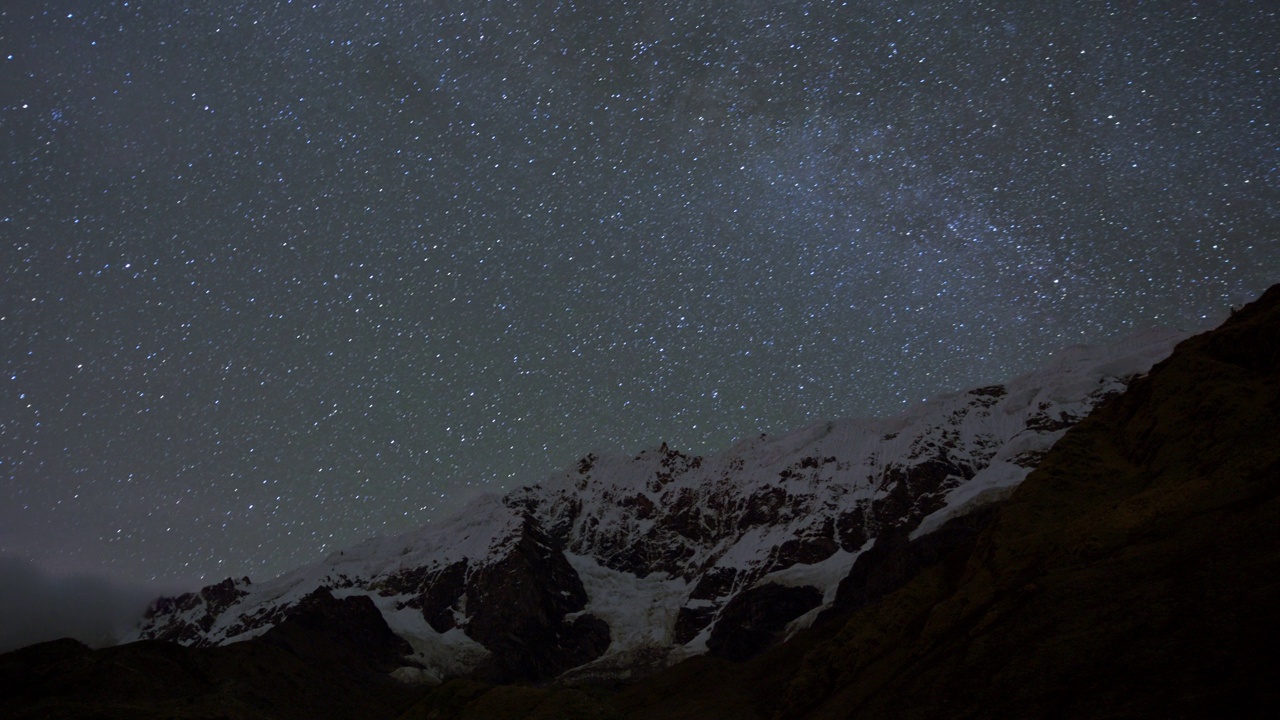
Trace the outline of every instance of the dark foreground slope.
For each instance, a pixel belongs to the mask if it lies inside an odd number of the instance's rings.
[[[41,644],[0,655],[0,717],[16,720],[90,718],[107,720],[220,718],[224,720],[319,720],[327,718],[394,718],[418,699],[421,691],[395,682],[388,674],[406,650],[367,598],[336,599],[325,591],[307,598],[290,618],[256,639],[223,647],[190,648],[163,641],[144,641],[94,651],[70,638]]]
[[[1280,285],[1215,331],[1188,340],[1146,377],[1066,434],[975,541],[886,598],[850,617],[839,630],[800,653],[775,652],[741,668],[710,666],[693,673],[679,667],[623,694],[617,703],[631,705],[635,716],[829,718],[1275,716],[1280,696],[1280,340]],[[725,714],[705,699],[717,696],[738,706]],[[753,678],[767,689],[754,692]]]

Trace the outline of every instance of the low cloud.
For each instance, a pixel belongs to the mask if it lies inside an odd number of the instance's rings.
[[[93,647],[112,645],[141,618],[151,600],[159,593],[153,588],[120,584],[104,578],[86,575],[66,576],[50,575],[26,559],[0,556],[0,652],[6,652],[32,644],[65,637],[72,637]]]

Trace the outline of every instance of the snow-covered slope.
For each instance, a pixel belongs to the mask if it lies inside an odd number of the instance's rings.
[[[935,399],[892,418],[826,421],[781,436],[752,438],[716,454],[695,458],[663,445],[623,457],[586,457],[562,473],[503,496],[480,498],[451,519],[405,535],[371,540],[263,584],[227,581],[193,594],[159,601],[135,635],[194,644],[218,644],[254,637],[280,621],[301,599],[321,586],[336,595],[369,594],[395,632],[406,638],[416,651],[398,676],[408,679],[435,679],[482,667],[497,677],[544,679],[569,672],[623,674],[705,651],[738,655],[810,621],[835,598],[836,587],[865,551],[888,538],[914,538],[931,533],[949,519],[1009,493],[1067,428],[1170,352],[1183,333],[1154,330],[1113,345],[1063,349],[1045,368],[1001,384]]]

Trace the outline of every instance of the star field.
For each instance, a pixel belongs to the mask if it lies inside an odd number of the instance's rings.
[[[590,451],[631,451],[661,442],[702,453],[751,434],[791,430],[813,419],[892,413],[924,398],[1028,371],[1064,344],[1108,341],[1147,326],[1203,327],[1280,279],[1280,16],[1273,3],[1011,2],[289,2],[84,2],[5,2],[0,20],[0,550],[56,569],[164,581],[271,576],[368,536],[415,529],[476,493],[533,482]]]

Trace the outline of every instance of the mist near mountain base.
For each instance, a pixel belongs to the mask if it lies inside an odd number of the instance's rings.
[[[141,619],[150,601],[162,593],[162,589],[149,585],[127,584],[92,575],[52,575],[25,559],[0,555],[0,653],[68,636],[95,648],[115,644],[120,636]]]

